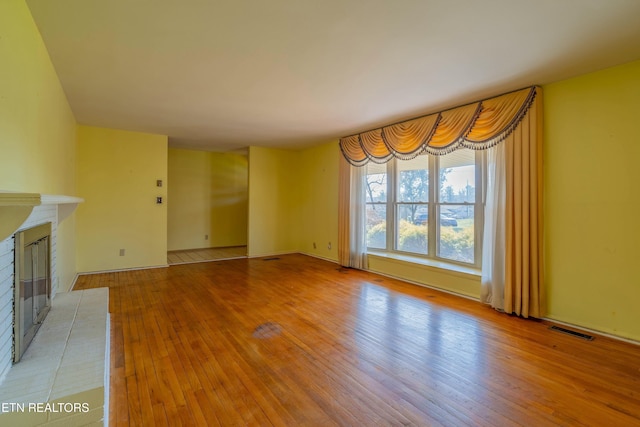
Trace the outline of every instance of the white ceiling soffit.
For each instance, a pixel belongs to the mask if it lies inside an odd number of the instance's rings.
[[[640,58],[640,0],[403,0],[399,1],[329,0],[27,0],[79,124],[169,135],[171,146],[211,150],[226,150],[255,145],[290,148],[309,145],[531,85],[551,82]]]

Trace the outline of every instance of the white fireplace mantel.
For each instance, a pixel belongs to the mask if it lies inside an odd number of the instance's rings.
[[[78,204],[84,202],[84,199],[77,197],[61,195],[50,195],[35,193],[28,193],[8,192],[0,191],[0,242],[13,234],[14,234],[30,215],[34,207],[40,205],[53,204],[58,205],[60,220],[64,219],[76,208]]]

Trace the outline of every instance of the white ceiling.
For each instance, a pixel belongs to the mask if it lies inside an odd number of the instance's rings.
[[[27,0],[78,122],[82,124],[168,135],[172,146],[210,150],[228,150],[254,145],[288,148],[306,146],[534,84],[543,84],[640,58],[640,0],[221,0]]]

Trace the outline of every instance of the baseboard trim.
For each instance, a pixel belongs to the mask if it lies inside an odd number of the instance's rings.
[[[125,268],[121,269],[103,270],[98,271],[78,272],[76,276],[83,275],[89,275],[109,273],[120,272],[140,270],[154,269],[161,268],[168,268],[170,264],[165,264],[161,265],[151,266],[137,267]],[[74,284],[75,287],[75,281]]]
[[[223,261],[236,260],[241,259],[245,259],[248,257],[246,256],[236,256],[238,257],[221,258],[202,260],[189,261],[173,263],[169,264],[169,267],[192,264],[205,263]]]
[[[315,258],[330,262],[335,264],[339,264],[340,263],[336,260],[318,255],[305,252],[299,252],[299,254]]]
[[[223,249],[238,248],[247,247],[247,245],[230,245],[226,246],[212,246],[196,248],[174,249],[168,249],[167,251],[168,253],[175,252],[196,251],[212,249]]]
[[[284,252],[280,252],[264,254],[256,255],[248,255],[247,258],[250,259],[255,259],[269,257],[286,255],[290,255],[299,253],[300,252],[290,251],[286,251]]]

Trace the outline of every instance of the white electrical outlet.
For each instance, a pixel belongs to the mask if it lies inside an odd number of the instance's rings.
[[[329,242],[327,247],[329,251],[330,249],[331,251],[332,244],[331,246],[331,242]]]

